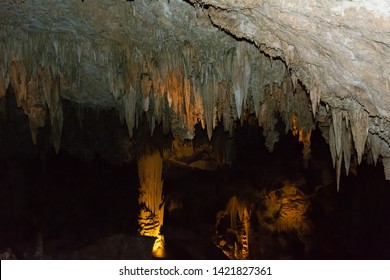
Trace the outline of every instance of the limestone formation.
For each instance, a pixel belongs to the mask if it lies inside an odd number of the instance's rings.
[[[0,99],[11,86],[15,93],[17,106],[22,108],[29,119],[32,140],[35,145],[40,128],[46,125],[46,114],[50,122],[52,143],[56,151],[60,149],[64,118],[62,106],[63,100],[99,110],[114,109],[118,111],[118,121],[125,121],[131,138],[146,116],[152,135],[156,126],[162,125],[166,134],[171,132],[176,140],[194,139],[196,124],[200,123],[211,139],[215,128],[219,123],[231,134],[237,124],[246,120],[249,115],[255,115],[264,132],[267,147],[271,152],[281,133],[275,127],[280,120],[284,123],[287,131],[292,130],[303,144],[306,163],[310,155],[310,136],[313,129],[320,128],[328,141],[338,179],[343,163],[348,174],[351,158],[357,158],[359,164],[363,158],[375,163],[379,160],[384,164],[386,177],[390,179],[390,140],[388,132],[390,128],[390,68],[390,4],[390,0],[356,1],[278,0],[274,1],[156,0],[115,1],[109,0],[90,1],[66,0],[32,0],[28,1],[0,1]]]

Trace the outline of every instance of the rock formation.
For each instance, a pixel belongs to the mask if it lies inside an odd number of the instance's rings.
[[[390,85],[389,54],[390,40],[390,0],[358,1],[318,1],[252,0],[234,1],[196,0],[184,1],[176,0],[94,1],[36,0],[26,1],[0,1],[0,99],[11,86],[16,95],[17,106],[22,108],[29,119],[32,141],[35,145],[40,129],[50,122],[51,141],[56,151],[60,151],[64,117],[62,103],[67,100],[81,107],[97,110],[116,110],[119,122],[126,122],[130,138],[142,121],[148,121],[151,135],[160,124],[167,135],[170,131],[176,140],[193,139],[195,124],[200,123],[211,139],[216,126],[220,124],[232,134],[236,125],[254,114],[264,133],[267,148],[271,151],[279,136],[276,125],[280,119],[285,125],[286,131],[293,130],[304,144],[304,160],[310,156],[310,131],[319,127],[328,143],[339,179],[343,163],[348,174],[351,159],[361,162],[363,158],[373,163],[382,161],[386,178],[390,180]]]

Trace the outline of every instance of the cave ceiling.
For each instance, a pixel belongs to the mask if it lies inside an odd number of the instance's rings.
[[[55,0],[6,1],[0,0],[0,98],[5,95],[9,84],[14,90],[17,104],[29,118],[32,141],[35,142],[40,127],[44,127],[48,115],[54,147],[59,151],[64,116],[62,106],[63,100],[99,110],[112,109],[118,111],[118,121],[125,121],[131,138],[142,114],[146,114],[152,133],[156,125],[162,125],[166,133],[171,132],[176,139],[193,139],[195,124],[200,123],[210,138],[217,123],[222,123],[225,131],[232,131],[235,121],[245,119],[250,114],[255,115],[258,123],[263,129],[267,147],[270,151],[280,135],[274,130],[278,118],[285,122],[286,130],[298,135],[308,154],[311,129],[320,128],[329,145],[335,167],[339,174],[343,165],[348,173],[351,157],[360,162],[364,158],[374,163],[380,160],[384,165],[386,177],[390,179],[390,68],[390,0],[359,1],[301,0],[184,1],[176,0],[93,1]]]

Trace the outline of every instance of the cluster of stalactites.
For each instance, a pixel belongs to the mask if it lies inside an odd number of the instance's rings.
[[[263,131],[267,148],[271,151],[279,138],[279,133],[275,128],[278,120],[283,120],[287,130],[292,130],[304,145],[304,161],[310,156],[310,133],[318,119],[322,89],[318,82],[315,69],[307,69],[313,77],[303,82],[308,90],[303,90],[293,69],[288,70],[282,60],[266,57],[254,45],[244,41],[239,42],[231,41],[223,47],[216,43],[206,46],[194,42],[174,43],[161,40],[153,46],[138,46],[129,40],[120,45],[107,41],[92,42],[58,33],[28,33],[11,26],[0,30],[0,98],[4,96],[9,85],[15,90],[17,106],[22,107],[29,119],[32,141],[36,144],[39,128],[45,126],[46,114],[50,116],[52,139],[56,152],[60,149],[63,118],[61,99],[65,91],[68,98],[86,105],[115,107],[119,112],[120,118],[126,122],[130,137],[145,115],[152,133],[157,125],[161,124],[166,135],[170,132],[178,139],[193,139],[195,125],[200,122],[210,139],[217,124],[222,123],[226,131],[232,132],[237,120],[244,120],[248,114],[254,113]],[[374,163],[382,154],[386,177],[390,178],[390,154],[383,150],[389,141],[381,136],[382,132],[371,131],[372,127],[368,114],[360,105],[348,110],[334,107],[326,112],[330,120],[326,126],[330,148],[339,183],[342,160],[348,173],[352,154],[356,152],[358,164],[366,151]],[[90,77],[94,70],[104,78]]]
[[[130,137],[145,115],[152,134],[157,124],[161,124],[165,133],[172,132],[177,139],[193,139],[195,125],[200,122],[210,139],[217,124],[222,123],[226,131],[232,132],[236,121],[244,118],[249,113],[254,113],[263,127],[268,149],[272,150],[274,143],[279,140],[275,125],[280,115],[290,129],[293,114],[301,115],[299,123],[307,127],[309,107],[299,105],[299,101],[307,96],[292,94],[294,80],[292,80],[283,62],[265,56],[253,45],[247,42],[237,42],[233,40],[223,48],[218,44],[205,46],[192,42],[174,44],[162,41],[154,46],[138,46],[129,40],[120,45],[107,41],[95,42],[70,38],[63,34],[27,33],[18,28],[9,27],[1,31],[1,37],[8,39],[0,41],[0,49],[4,55],[0,64],[0,96],[4,95],[9,83],[14,87],[19,106],[23,107],[30,120],[32,137],[35,142],[38,127],[43,127],[47,109],[49,108],[54,147],[59,151],[63,117],[61,105],[61,95],[86,105],[96,106],[95,100],[100,100],[102,106],[112,106],[117,108],[121,119],[126,121]],[[92,78],[89,71],[94,71],[107,76],[102,79]]]
[[[222,50],[192,45],[188,43],[181,46],[163,47],[157,52],[151,52],[141,51],[137,46],[127,47],[126,52],[126,61],[121,62],[124,66],[119,72],[115,66],[109,69],[109,83],[113,96],[123,96],[123,113],[131,136],[141,117],[145,112],[148,119],[152,133],[156,125],[162,123],[165,133],[172,132],[175,137],[181,139],[193,139],[195,124],[201,123],[202,127],[207,130],[208,138],[212,137],[213,131],[219,122],[223,124],[225,131],[233,131],[235,121],[244,118],[247,113],[255,113],[259,119],[259,124],[267,127],[265,134],[274,132],[274,125],[282,110],[290,109],[296,113],[294,107],[277,108],[277,100],[271,96],[277,89],[284,88],[284,95],[280,97],[288,100],[287,89],[291,83],[284,64],[278,60],[273,61],[260,53],[256,47],[246,42],[236,42],[234,46]],[[270,136],[270,149],[278,139]]]
[[[331,115],[332,116],[330,124],[329,135],[329,144],[334,168],[336,168],[337,176],[337,189],[339,189],[342,161],[344,160],[346,174],[348,175],[351,161],[351,157],[354,153],[353,149],[355,146],[358,164],[360,164],[364,153],[366,144],[369,134],[369,114],[361,108],[358,107],[353,110],[348,111],[337,108],[332,108]],[[376,162],[379,153],[372,152]]]
[[[339,189],[342,162],[344,161],[345,171],[348,176],[352,161],[355,164],[352,160],[356,161],[356,164],[360,164],[364,154],[366,154],[368,163],[376,164],[382,155],[382,162],[384,166],[384,172],[387,180],[390,179],[389,161],[390,155],[390,149],[387,147],[390,140],[387,133],[389,126],[388,122],[383,119],[371,117],[371,122],[368,112],[359,106],[355,106],[349,110],[345,110],[338,108],[332,108],[331,113],[331,119],[329,133],[329,144],[334,166],[337,172],[337,185]]]
[[[263,129],[267,147],[271,152],[275,143],[279,138],[279,134],[275,127],[280,118],[286,125],[286,132],[297,124],[304,133],[306,138],[311,138],[307,135],[313,129],[314,120],[310,103],[310,96],[292,79],[282,61],[269,58],[260,53],[256,47],[246,42],[237,42],[235,46],[223,50],[203,49],[187,43],[180,47],[167,49],[163,47],[157,54],[143,53],[136,47],[128,48],[126,56],[129,60],[124,63],[124,71],[120,71],[121,78],[115,78],[111,84],[115,85],[115,81],[122,80],[123,88],[110,87],[114,96],[120,96],[124,91],[123,104],[123,109],[130,136],[142,116],[146,112],[152,134],[156,124],[162,123],[165,133],[172,132],[176,139],[192,139],[194,135],[194,127],[199,121],[211,139],[216,124],[222,123],[225,130],[232,132],[235,122],[239,119],[243,120],[249,114],[254,113]],[[310,148],[310,141],[305,139],[306,146]],[[297,116],[295,124],[292,123],[293,116]],[[305,153],[309,154],[311,150],[307,149]],[[116,73],[108,76],[115,77]]]
[[[28,35],[20,32],[22,43],[12,40],[11,30],[1,32],[1,37],[9,35],[8,39],[0,42],[0,49],[2,56],[0,59],[0,98],[4,96],[10,84],[14,90],[17,106],[23,109],[29,120],[30,129],[33,143],[37,143],[38,128],[45,127],[47,110],[49,112],[53,144],[57,153],[60,148],[63,119],[63,114],[61,102],[60,72],[57,63],[48,63],[47,58],[52,57],[56,57],[59,53],[58,44],[54,43],[47,46],[43,47],[44,42],[41,37],[37,37],[33,43]],[[45,52],[40,48],[45,48]]]

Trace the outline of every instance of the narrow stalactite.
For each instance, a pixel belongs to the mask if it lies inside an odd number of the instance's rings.
[[[369,128],[369,117],[368,113],[361,108],[356,108],[355,110],[351,111],[348,112],[351,125],[351,130],[354,142],[354,144],[357,154],[358,162],[360,165],[365,149],[365,145],[367,140]]]
[[[161,234],[160,230],[164,219],[164,205],[163,192],[162,170],[163,164],[162,157],[159,151],[153,151],[155,152],[145,154],[139,157],[138,162],[138,170],[140,186],[140,192],[138,200],[141,207],[138,221],[139,223],[139,233],[142,235],[156,237],[156,240],[153,249],[153,255],[156,257],[164,257],[164,238]]]
[[[304,131],[304,129],[298,125],[297,120],[297,116],[295,113],[293,116],[292,122],[292,126],[291,130],[293,135],[298,137],[298,141],[303,144],[303,155],[304,167],[307,168],[308,166],[308,162],[310,158],[311,150],[310,146],[311,142],[311,130],[307,131]]]

